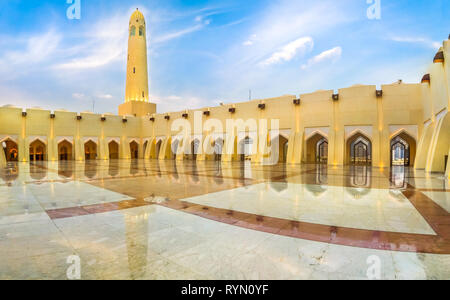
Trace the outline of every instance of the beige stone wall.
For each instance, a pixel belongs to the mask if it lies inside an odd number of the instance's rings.
[[[430,83],[422,83],[421,90],[422,102],[424,114],[424,129],[419,141],[416,162],[417,160],[416,168],[420,169],[424,169],[428,172],[443,172],[445,169],[447,177],[449,176],[449,167],[446,168],[446,155],[448,159],[450,144],[450,116],[449,112],[450,92],[450,69],[449,65],[450,61],[450,40],[443,41],[443,45],[439,51],[443,51],[445,62],[435,62],[431,64],[427,71],[431,78]]]
[[[139,144],[139,158],[174,159],[175,153],[178,160],[191,158],[183,154],[196,137],[213,148],[213,141],[220,137],[224,139],[223,149],[237,149],[243,137],[236,129],[228,136],[224,136],[227,120],[269,120],[268,129],[272,130],[270,120],[279,120],[279,134],[288,141],[286,163],[298,163],[310,161],[312,156],[308,156],[308,139],[319,133],[328,140],[328,165],[343,165],[349,163],[349,140],[358,135],[364,135],[372,144],[372,165],[376,167],[389,167],[391,151],[390,146],[391,140],[399,134],[406,134],[416,143],[415,167],[425,169],[430,172],[443,172],[445,156],[449,154],[450,117],[448,113],[450,81],[449,77],[450,43],[446,40],[442,49],[447,60],[443,63],[433,63],[430,67],[431,83],[413,84],[390,84],[381,86],[383,93],[381,97],[376,96],[376,86],[368,85],[358,85],[341,89],[336,92],[330,90],[298,95],[288,95],[276,98],[254,100],[241,103],[224,104],[223,106],[151,115],[155,119],[151,121],[149,116],[139,117],[128,116],[125,123],[123,117],[108,115],[104,116],[90,113],[80,113],[81,120],[77,120],[77,113],[61,111],[55,111],[55,118],[50,118],[51,111],[35,109],[29,109],[26,116],[22,116],[22,108],[0,107],[0,142],[10,138],[18,143],[20,161],[29,161],[29,144],[38,139],[46,144],[47,160],[59,160],[58,144],[64,140],[73,144],[73,158],[77,160],[85,160],[84,147],[89,140],[97,145],[96,159],[110,159],[108,144],[115,140],[119,145],[119,159],[131,159],[130,143],[134,141]],[[190,124],[191,130],[182,138],[175,138],[177,132],[171,130],[173,123],[180,119]],[[194,119],[206,125],[213,119],[221,120],[222,128],[205,128],[194,123]],[[270,137],[256,133],[263,144],[261,149],[270,148]],[[223,162],[241,159],[238,155],[222,155]],[[259,152],[250,157],[255,162],[261,162],[265,155]],[[213,156],[200,153],[196,160],[213,160]],[[171,142],[178,142],[178,149],[176,153],[171,152]],[[301,101],[300,105],[294,105],[293,100],[299,97]],[[5,154],[0,156],[0,162],[4,164]],[[333,100],[334,93],[339,93],[339,99]],[[265,109],[258,108],[258,104],[265,104]],[[229,108],[234,108],[236,113],[230,113]],[[183,119],[183,114],[188,114],[187,118]],[[205,115],[204,111],[209,111],[209,115]]]

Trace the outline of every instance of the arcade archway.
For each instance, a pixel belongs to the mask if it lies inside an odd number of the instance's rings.
[[[416,149],[416,142],[414,138],[409,135],[405,132],[402,132],[391,139],[390,146],[390,152],[391,156],[390,158],[391,166],[412,166],[414,165]]]
[[[327,138],[320,134],[316,133],[311,137],[307,140],[306,147],[306,163],[313,163],[326,164],[328,161],[328,142]]]
[[[72,143],[71,143],[66,140],[62,140],[58,145],[58,156],[60,161],[63,161],[72,160],[73,156],[72,155]]]
[[[191,158],[189,159],[195,161],[197,160],[197,156],[199,152],[200,146],[200,141],[198,139],[194,139],[191,143],[191,153],[189,157]]]
[[[42,161],[46,160],[46,146],[43,142],[39,140],[36,140],[30,144],[29,151],[30,157],[30,161]]]
[[[363,134],[358,132],[352,136],[348,139],[346,144],[347,162],[353,165],[372,165],[372,144],[369,138]]]
[[[97,144],[91,140],[87,141],[84,146],[85,150],[85,160],[93,160],[97,159]]]
[[[138,159],[139,157],[139,145],[136,141],[132,141],[130,144],[130,155],[131,159]]]
[[[1,142],[1,145],[5,153],[6,160],[9,162],[14,162],[18,161],[18,144],[10,139],[6,139],[5,141]]]
[[[112,159],[119,159],[119,144],[115,141],[110,141],[108,145],[109,154],[109,158]]]

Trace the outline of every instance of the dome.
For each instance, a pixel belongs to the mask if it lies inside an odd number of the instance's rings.
[[[137,20],[145,20],[144,16],[137,8],[136,11],[131,15],[130,20],[130,21]]]

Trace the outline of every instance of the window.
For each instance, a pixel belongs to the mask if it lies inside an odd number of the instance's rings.
[[[145,92],[142,92],[142,97],[145,98]]]
[[[139,36],[143,36],[144,32],[144,27],[142,26],[140,26],[139,31]]]
[[[136,68],[134,66],[133,71],[134,75],[136,72]]]
[[[132,26],[130,30],[130,36],[135,36],[136,34],[136,27],[134,26]]]

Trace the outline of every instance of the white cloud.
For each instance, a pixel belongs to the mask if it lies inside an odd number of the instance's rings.
[[[40,35],[34,36],[28,39],[26,49],[23,51],[10,52],[6,54],[5,58],[7,59],[9,64],[28,64],[37,63],[45,60],[49,58],[55,51],[60,43],[61,36],[52,30],[48,32]]]
[[[10,104],[14,106],[23,108],[32,107],[42,106],[44,104],[48,104],[48,98],[43,98],[33,92],[29,92],[25,89],[20,87],[16,87],[8,85],[3,85],[0,81],[0,106]]]
[[[53,68],[69,70],[98,68],[120,60],[126,55],[126,50],[128,34],[127,26],[123,25],[128,23],[129,14],[127,13],[100,20],[95,24],[86,28],[81,34],[83,41],[79,43],[72,47],[64,50],[64,52],[70,55],[53,66]],[[77,39],[69,36],[68,39]]]
[[[302,69],[306,69],[312,66],[313,65],[320,63],[324,61],[329,61],[327,60],[335,61],[339,59],[341,57],[342,53],[342,48],[340,47],[337,47],[330,49],[323,52],[319,54],[308,60],[307,64],[301,66]]]
[[[284,46],[281,50],[274,53],[267,59],[262,62],[262,65],[266,65],[265,66],[274,64],[279,63],[283,61],[289,61],[293,59],[297,54],[302,54],[308,52],[312,50],[314,46],[314,40],[310,37],[302,37]]]
[[[257,38],[256,34],[253,34],[248,40],[243,43],[244,46],[250,46],[254,44]]]
[[[206,24],[199,24],[194,26],[190,27],[174,32],[155,37],[156,38],[152,39],[152,43],[156,44],[166,42],[183,36],[200,30],[204,28]]]
[[[105,99],[111,99],[114,97],[110,94],[101,94],[96,96],[98,97],[96,98]]]
[[[24,38],[17,37],[16,42],[19,42],[14,45],[14,40],[12,42],[16,49],[11,51],[5,50],[0,50],[0,74],[3,73],[8,74],[8,78],[11,79],[16,77],[24,73],[28,73],[36,66],[53,58],[57,51],[61,41],[61,35],[57,33],[53,30],[49,30],[48,32],[29,37],[24,39]]]
[[[84,39],[80,44],[64,50],[68,54],[72,54],[67,58],[54,65],[54,69],[61,69],[70,70],[99,68],[115,62],[123,62],[125,58],[127,50],[128,30],[127,25],[131,12],[128,11],[121,14],[99,20],[97,23],[86,28],[80,36]],[[166,42],[200,30],[211,23],[210,19],[204,20],[204,16],[199,16],[195,19],[197,24],[177,31],[164,34],[154,37],[150,36],[151,28],[148,28],[148,38],[150,39],[149,46]],[[150,15],[148,24],[152,21],[152,15]]]
[[[184,96],[172,95],[166,96],[150,95],[150,101],[157,104],[157,109],[159,113],[169,112],[173,112],[182,111],[186,109],[196,109],[208,106],[209,101],[198,97],[190,96]]]
[[[81,99],[84,99],[85,97],[86,96],[82,93],[74,93],[73,92],[72,97],[79,100]]]
[[[238,20],[237,20],[224,25],[219,26],[220,28],[224,28],[233,26],[238,25],[247,21],[249,19],[245,18],[243,18]]]
[[[403,37],[395,36],[390,38],[390,40],[397,42],[406,43],[421,44],[427,47],[433,48],[434,49],[438,49],[442,46],[440,42],[432,41],[431,39],[419,37]]]

